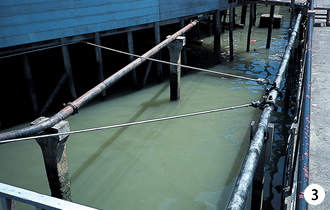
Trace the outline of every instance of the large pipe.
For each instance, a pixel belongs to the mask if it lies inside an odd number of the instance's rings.
[[[70,103],[57,113],[44,122],[17,130],[6,132],[0,134],[0,141],[3,140],[23,137],[33,135],[41,132],[44,130],[53,126],[59,122],[74,114],[84,105],[93,99],[119,80],[130,72],[145,61],[148,60],[140,57],[135,60],[127,65],[117,72],[84,94],[74,101]],[[209,15],[204,15],[204,16],[192,22],[163,41],[141,56],[148,58],[154,55],[178,37],[185,33],[195,26],[201,21],[209,17]]]
[[[311,80],[312,58],[312,38],[313,28],[315,13],[312,12],[308,14],[307,43],[307,51],[305,73],[304,93],[302,101],[304,99],[303,110],[301,120],[301,129],[304,129],[301,131],[302,135],[300,136],[298,173],[297,192],[299,194],[297,197],[297,209],[308,209],[308,205],[305,200],[303,194],[306,188],[309,184],[309,155],[310,133],[310,116],[311,94]],[[314,2],[315,1],[311,0],[310,5],[311,12],[314,8]]]
[[[258,125],[257,130],[252,140],[249,148],[246,155],[237,180],[228,205],[227,208],[230,209],[235,209],[239,210],[244,209],[249,193],[252,184],[253,178],[259,159],[260,154],[263,146],[265,134],[267,127],[268,123],[269,123],[276,104],[276,100],[279,94],[277,89],[280,88],[287,68],[289,63],[290,55],[292,49],[294,45],[300,24],[301,20],[301,12],[297,18],[295,26],[289,41],[287,45],[286,50],[279,69],[274,82],[274,89],[271,90],[266,100],[266,105],[263,111]]]

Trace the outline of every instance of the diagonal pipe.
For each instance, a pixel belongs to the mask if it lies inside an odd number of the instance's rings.
[[[240,210],[245,208],[246,203],[252,183],[254,174],[259,160],[260,155],[263,145],[267,126],[271,119],[271,117],[276,105],[276,100],[279,94],[278,90],[281,86],[284,76],[288,66],[290,57],[291,51],[295,42],[298,31],[300,24],[302,16],[300,12],[297,18],[296,23],[286,48],[284,56],[274,82],[274,88],[270,92],[266,100],[266,105],[263,111],[258,125],[257,130],[252,140],[249,148],[246,155],[234,188],[230,200],[228,204],[227,209],[234,210]]]
[[[141,57],[136,59],[111,76],[106,79],[74,101],[67,104],[64,108],[54,115],[47,120],[41,123],[27,127],[21,129],[0,133],[0,140],[6,140],[15,138],[19,138],[29,136],[40,133],[46,129],[51,127],[61,121],[78,112],[81,107],[93,99],[122,78],[138,66],[147,60],[147,59]],[[158,52],[163,48],[180,36],[187,32],[195,26],[201,21],[209,17],[211,15],[205,15],[197,20],[193,21],[189,24],[166,39],[148,51],[141,56],[148,58],[154,55]]]

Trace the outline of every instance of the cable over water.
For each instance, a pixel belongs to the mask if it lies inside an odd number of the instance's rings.
[[[259,84],[270,84],[270,82],[262,78],[257,78],[257,79],[236,75],[220,72],[210,70],[196,67],[180,64],[170,62],[151,58],[144,57],[140,55],[134,54],[119,50],[103,46],[99,45],[90,42],[80,41],[83,43],[97,47],[111,51],[127,55],[137,57],[143,59],[157,62],[166,64],[178,66],[189,69],[206,72],[214,74],[216,74],[224,76],[238,78],[246,80],[254,81],[258,83]]]
[[[83,129],[79,130],[60,133],[43,135],[33,136],[13,139],[0,141],[0,145],[1,144],[24,141],[29,140],[43,138],[48,137],[52,137],[62,135],[66,135],[82,133],[96,131],[104,130],[108,129],[124,127],[129,126],[145,124],[150,123],[176,119],[195,116],[200,115],[208,114],[217,112],[230,110],[248,107],[253,105],[250,102],[249,104],[245,104],[228,107],[209,110],[190,113],[159,118],[132,122],[118,124],[92,128]]]

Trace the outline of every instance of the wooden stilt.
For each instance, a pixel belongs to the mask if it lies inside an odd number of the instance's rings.
[[[73,99],[75,99],[77,98],[74,83],[72,73],[72,71],[70,59],[68,48],[66,45],[64,45],[61,47],[64,64],[64,67],[68,77],[68,80],[71,94]],[[61,44],[65,44],[66,43],[65,38],[61,38]]]
[[[216,54],[218,63],[219,63],[223,62],[221,60],[221,28],[220,11],[221,10],[216,10],[213,15],[214,27],[215,30],[214,35],[214,51]]]
[[[61,78],[58,84],[48,99],[46,103],[41,111],[41,113],[39,114],[43,115],[47,110],[51,104],[55,97],[59,91],[60,89],[63,85],[67,78],[67,74],[65,73],[64,73]]]
[[[155,45],[159,44],[161,42],[160,31],[160,26],[159,22],[155,22],[154,26],[155,38]],[[162,64],[158,62],[157,63],[157,69],[158,79],[160,82],[163,81],[163,75]],[[161,60],[162,58],[161,51],[159,51],[156,55],[156,59]]]
[[[230,24],[228,25],[230,25],[229,30],[229,37],[230,53],[230,60],[233,60],[234,58],[233,53],[234,55],[233,37],[233,21],[234,17],[233,14],[234,16],[233,6],[230,6],[230,10],[229,19]]]
[[[128,31],[127,33],[128,43],[128,49],[129,53],[134,54],[134,50],[133,39],[132,31]],[[135,88],[137,88],[138,84],[137,86],[137,80],[135,68],[131,73],[132,86]],[[130,60],[131,62],[135,59],[134,58],[133,56],[130,56]]]
[[[243,5],[242,7],[241,16],[241,24],[244,25],[245,25],[246,21],[246,15],[247,9],[247,5]]]
[[[144,79],[142,83],[142,87],[145,86],[146,83],[149,75],[152,64],[152,61],[149,61],[148,64],[147,69],[145,74]]]
[[[225,10],[223,14],[223,19],[222,28],[222,32],[226,31],[225,30],[225,26],[227,14],[227,10]]]
[[[101,51],[102,49],[98,47],[95,47],[96,59],[97,64],[98,78],[99,82],[103,82],[104,81],[103,66],[102,51]],[[101,45],[101,41],[99,33],[95,33],[94,40],[95,40],[95,44],[100,45]],[[103,89],[102,94],[103,97],[106,96],[106,90],[105,92]]]
[[[179,100],[180,98],[180,85],[181,71],[181,67],[172,65],[170,67],[170,98],[172,101],[175,100]],[[174,41],[170,43],[167,47],[169,49],[170,57],[170,62],[174,63],[181,64],[181,52],[182,48],[185,44],[185,37],[181,36],[179,36]]]
[[[39,114],[39,110],[37,101],[36,96],[36,95],[33,83],[31,71],[29,63],[27,56],[28,55],[24,55],[22,56],[23,64],[24,75],[25,77],[28,85],[28,89],[30,97],[34,112],[35,116],[38,116]]]
[[[275,5],[271,5],[270,14],[269,24],[268,28],[268,32],[267,41],[266,48],[269,49],[270,47],[271,39],[273,24],[274,19],[274,15]]]
[[[257,8],[257,4],[255,3],[252,5],[254,6],[253,13],[254,11],[253,20],[253,26],[257,25],[256,24]]]
[[[187,53],[185,45],[184,45],[181,51],[181,62],[183,65],[187,65]],[[184,21],[182,18],[180,21],[180,29],[184,27],[185,25],[184,26]],[[186,73],[186,68],[182,68],[181,71],[185,73]],[[185,34],[181,35],[185,37]]]
[[[250,4],[250,11],[249,26],[248,32],[247,43],[246,51],[249,52],[250,50],[251,36],[253,23],[254,15],[254,4]]]

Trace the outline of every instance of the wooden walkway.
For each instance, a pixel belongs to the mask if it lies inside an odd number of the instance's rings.
[[[311,109],[311,119],[310,142],[310,166],[309,175],[310,177],[309,184],[319,184],[325,189],[325,200],[319,205],[315,206],[309,205],[309,209],[316,210],[329,209],[330,203],[330,181],[329,177],[330,171],[329,165],[330,159],[330,108],[329,104],[330,92],[330,76],[329,72],[330,68],[330,61],[328,52],[330,48],[330,27],[314,27],[313,36],[312,71],[312,91],[311,100],[312,104]],[[314,7],[329,6],[326,8],[330,8],[330,2],[327,0],[314,0]]]

